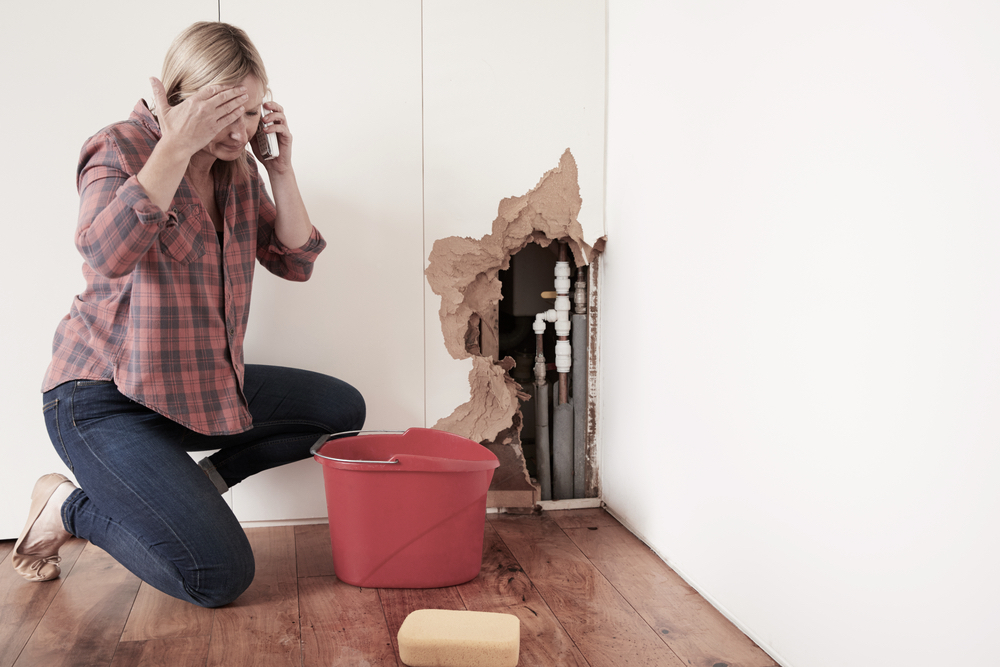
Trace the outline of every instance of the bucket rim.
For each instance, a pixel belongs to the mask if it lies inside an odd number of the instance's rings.
[[[353,431],[348,431],[332,434],[324,434],[311,446],[310,451],[311,456],[342,463],[375,464],[399,464],[398,458],[392,458],[387,461],[369,461],[350,459],[341,459],[327,456],[319,452],[323,445],[333,439],[337,439],[343,436],[369,434],[396,435],[402,435],[406,431],[390,430],[357,430]]]
[[[467,438],[443,431],[414,427],[404,431],[394,430],[361,430],[321,435],[309,450],[312,457],[326,468],[344,471],[369,472],[395,470],[402,472],[472,472],[478,470],[492,470],[500,466],[497,456],[486,447]],[[390,436],[389,440],[399,439],[400,451],[387,450],[365,452],[370,455],[364,458],[341,458],[321,452],[325,445],[333,445],[335,440],[353,438],[347,436],[367,436],[371,437]],[[461,448],[470,447],[479,454],[471,458],[443,456],[432,453],[421,453],[405,451],[410,439],[419,442],[424,432],[436,433],[445,437],[462,441]]]

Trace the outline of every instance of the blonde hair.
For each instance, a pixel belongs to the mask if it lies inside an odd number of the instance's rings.
[[[266,96],[269,91],[266,71],[258,51],[244,31],[230,24],[219,22],[199,22],[192,25],[175,38],[165,56],[161,80],[164,86],[169,106],[176,106],[208,85],[235,85],[252,75],[260,81]],[[234,161],[217,161],[213,167],[215,174],[227,181],[231,179],[241,181],[249,178],[250,168],[245,154]]]

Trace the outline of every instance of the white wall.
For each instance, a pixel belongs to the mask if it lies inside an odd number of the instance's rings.
[[[125,118],[139,98],[149,94],[148,77],[160,73],[165,50],[174,36],[193,21],[218,19],[217,0],[178,0],[167,15],[151,4],[145,16],[131,0],[98,0],[88,3],[60,3],[58,12],[48,3],[22,2],[5,4],[0,27],[0,61],[9,64],[0,71],[0,124],[4,129],[4,149],[0,164],[0,199],[3,209],[4,260],[0,263],[1,304],[4,315],[0,335],[5,380],[0,387],[0,539],[16,537],[22,527],[32,486],[43,473],[66,470],[50,444],[41,413],[41,382],[51,355],[52,337],[59,320],[68,313],[74,295],[84,288],[80,267],[83,260],[72,245],[79,201],[76,191],[76,167],[80,149],[87,137],[111,122]],[[97,35],[114,35],[114,39],[100,39]]]
[[[313,369],[345,379],[362,391],[368,408],[367,429],[395,430],[424,425],[422,176],[421,97],[421,21],[419,4],[386,0],[364,3],[326,2],[288,3],[275,15],[271,3],[261,0],[239,0],[223,4],[222,19],[246,29],[264,58],[275,100],[285,105],[293,135],[297,178],[311,217],[329,243],[307,284],[293,284],[258,271],[245,353],[248,360]],[[232,489],[235,512],[243,520],[307,519],[327,516],[320,465],[307,459],[251,478]]]
[[[293,133],[296,174],[312,219],[330,242],[309,283],[290,284],[258,271],[246,347],[247,361],[305,367],[339,376],[359,387],[369,404],[367,428],[391,430],[432,424],[468,399],[468,364],[451,359],[445,350],[437,314],[439,300],[425,285],[426,258],[435,239],[453,235],[480,237],[489,232],[502,198],[524,195],[569,147],[578,161],[584,209],[580,216],[591,242],[603,233],[605,0],[514,0],[496,5],[443,0],[302,1],[276,7],[262,0],[181,0],[170,5],[96,0],[55,11],[38,3],[16,2],[0,24],[0,52],[4,62],[20,64],[0,71],[4,102],[0,112],[11,145],[0,165],[0,186],[8,251],[0,267],[7,326],[0,329],[8,380],[0,388],[0,538],[18,535],[31,486],[41,473],[64,469],[48,441],[41,415],[39,390],[55,327],[81,288],[80,259],[71,242],[76,223],[75,166],[82,142],[103,126],[126,117],[139,97],[149,96],[148,77],[159,73],[166,48],[177,33],[194,21],[221,18],[245,28],[263,54],[275,99],[285,106]],[[306,520],[327,515],[319,465],[305,461],[261,474],[235,487],[228,496],[242,521]]]
[[[603,266],[603,431],[601,473],[608,506],[786,667],[995,664],[998,595],[1000,436],[1000,130],[1000,40],[996,39],[1000,5],[967,1],[900,3],[887,1],[719,3],[611,0],[609,18],[608,248]]]

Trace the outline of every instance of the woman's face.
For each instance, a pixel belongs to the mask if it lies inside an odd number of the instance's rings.
[[[248,98],[245,105],[245,112],[243,116],[218,133],[201,152],[206,153],[219,160],[230,161],[240,158],[243,154],[245,146],[257,130],[261,115],[261,105],[263,101],[264,93],[263,85],[257,78],[251,75],[246,78],[238,85],[246,86]]]

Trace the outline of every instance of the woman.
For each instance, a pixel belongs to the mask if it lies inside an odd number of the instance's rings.
[[[253,556],[244,532],[220,493],[256,472],[309,457],[309,448],[320,434],[362,429],[365,413],[364,400],[354,388],[339,380],[313,372],[243,364],[243,345],[255,260],[281,278],[306,281],[325,242],[311,223],[298,189],[291,160],[293,144],[283,107],[264,100],[269,83],[258,53],[243,31],[222,23],[197,23],[176,38],[165,58],[162,81],[152,78],[153,110],[140,99],[129,119],[106,128],[85,143],[77,172],[81,203],[76,239],[87,285],[56,330],[53,358],[43,383],[43,410],[52,442],[81,488],[55,473],[36,483],[26,527],[17,541],[12,561],[20,575],[39,582],[59,576],[58,548],[73,535],[91,540],[146,582],[168,594],[209,608],[237,599],[253,580]],[[264,162],[274,200],[269,200],[254,161],[245,148],[260,126],[264,114],[264,132],[278,137],[278,156]],[[187,451],[220,450],[196,464]]]

